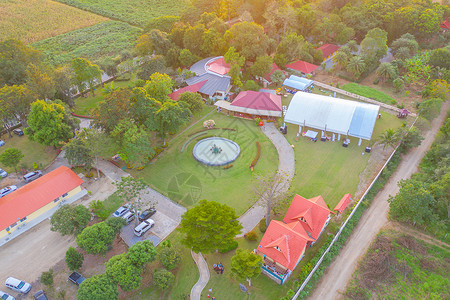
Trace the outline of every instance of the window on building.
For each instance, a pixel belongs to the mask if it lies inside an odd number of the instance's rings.
[[[56,203],[57,202],[61,199],[59,197],[54,200],[52,201]]]
[[[63,197],[67,197],[68,195],[68,193],[66,193],[61,196]]]
[[[281,252],[281,249],[277,246],[275,246],[275,249]]]
[[[12,228],[16,226],[17,224],[17,222],[13,223],[10,227]]]
[[[19,220],[22,222],[25,222],[27,219],[27,217],[25,217]]]
[[[306,220],[302,217],[300,217],[300,221],[302,221],[306,223]]]

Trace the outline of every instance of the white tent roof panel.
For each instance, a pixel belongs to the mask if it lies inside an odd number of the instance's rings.
[[[325,96],[309,93],[297,92],[292,99],[285,116],[285,122],[301,126],[305,126],[316,129],[358,137],[369,140],[372,134],[379,108],[379,106]]]

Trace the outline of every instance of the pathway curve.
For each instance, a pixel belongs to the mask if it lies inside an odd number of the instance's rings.
[[[445,119],[450,105],[450,100],[442,105],[441,114],[432,123],[431,130],[425,134],[425,138],[420,146],[409,151],[407,155],[403,156],[402,160],[397,169],[383,188],[375,197],[369,208],[365,211],[360,220],[337,257],[328,268],[311,295],[308,299],[338,299],[343,298],[341,293],[345,291],[347,285],[350,281],[353,273],[356,269],[358,260],[365,254],[369,246],[383,226],[388,222],[388,216],[389,204],[387,201],[390,195],[395,195],[399,192],[398,181],[409,178],[413,173],[417,172],[417,168],[424,154],[428,151]]]
[[[284,180],[284,184],[281,189],[281,192],[286,192],[289,188],[290,184],[295,172],[295,160],[294,151],[286,139],[275,126],[273,122],[269,123],[266,122],[262,128],[262,132],[269,138],[277,150],[279,159],[278,173],[285,177]],[[262,218],[264,218],[266,210],[261,200],[259,200],[249,209],[239,219],[243,227],[242,232],[238,237],[242,236],[256,227]]]
[[[202,252],[196,253],[191,250],[191,254],[199,270],[200,275],[199,279],[196,284],[192,287],[190,295],[190,299],[193,300],[200,300],[202,290],[204,289],[208,282],[210,277],[208,266],[204,258],[201,253]]]

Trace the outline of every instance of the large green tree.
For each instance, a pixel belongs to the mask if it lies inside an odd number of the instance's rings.
[[[225,35],[229,42],[231,46],[235,47],[238,52],[248,60],[254,61],[256,57],[264,55],[269,54],[268,52],[271,42],[268,36],[264,32],[263,27],[253,22],[241,22],[234,25],[229,29]]]
[[[241,249],[237,249],[235,255],[231,259],[231,270],[232,274],[236,276],[240,279],[246,279],[248,282],[251,287],[251,280],[257,277],[261,272],[261,267],[263,263],[263,260],[261,256],[257,255],[250,251]]]
[[[162,290],[165,290],[171,286],[175,281],[175,277],[171,272],[167,270],[162,268],[162,269],[155,270],[154,274],[153,275],[153,284],[158,288]]]
[[[141,284],[142,279],[141,275],[142,271],[142,268],[140,268],[131,263],[127,257],[126,253],[114,256],[105,264],[106,266],[105,274],[121,287],[122,290],[127,291],[139,288]]]
[[[148,240],[143,240],[145,241],[139,242],[130,247],[127,253],[127,256],[131,263],[139,267],[151,262],[154,261],[157,255],[157,251],[153,243]]]
[[[16,148],[9,148],[4,151],[4,152],[0,154],[0,162],[7,167],[13,167],[16,173],[17,173],[17,166],[21,160],[24,156],[21,150],[20,150]]]
[[[90,89],[94,97],[95,95],[94,89],[96,85],[101,84],[101,76],[103,72],[98,65],[93,64],[85,58],[76,58],[72,60],[71,64],[74,74],[73,78],[73,82],[78,88],[79,92],[83,95],[86,87]]]
[[[38,66],[34,64],[30,64],[27,69],[27,75],[26,86],[32,91],[36,94],[37,98],[42,99],[52,99],[55,95],[55,87],[52,78]]]
[[[84,166],[85,170],[88,171],[91,169],[94,163],[91,151],[82,139],[74,138],[65,144],[63,148],[65,152],[64,156],[71,165]]]
[[[384,81],[392,81],[395,77],[397,75],[394,66],[390,63],[386,62],[382,62],[378,68],[377,67],[376,73],[380,79],[381,78]]]
[[[119,293],[117,286],[117,284],[113,282],[113,280],[104,274],[99,275],[95,275],[85,280],[79,287],[77,291],[77,300],[111,300],[118,299]]]
[[[350,58],[347,64],[346,69],[348,72],[352,73],[354,78],[357,79],[365,71],[367,67],[366,64],[364,60],[361,56],[354,56]]]
[[[383,144],[383,150],[390,147],[394,147],[399,140],[400,138],[400,136],[397,131],[396,131],[392,129],[388,129],[380,135],[380,139],[378,143]]]
[[[19,117],[24,126],[27,126],[27,118],[30,112],[30,106],[32,102],[36,100],[36,95],[29,89],[24,85],[14,85],[10,86],[6,85],[0,88],[0,103],[3,110],[9,119],[13,119],[16,115]]]
[[[97,108],[92,111],[92,115],[94,118],[94,122],[95,126],[102,129],[107,133],[109,133],[114,130],[117,125],[122,119],[129,118],[130,108],[130,98],[133,94],[129,88],[120,88],[110,93],[104,97],[104,101],[100,102]]]
[[[82,266],[84,259],[84,258],[83,254],[78,251],[73,247],[69,247],[69,248],[66,252],[65,261],[70,271],[79,270]]]
[[[196,252],[210,252],[219,249],[226,248],[228,244],[232,242],[235,236],[240,233],[242,226],[237,219],[237,216],[234,209],[226,205],[213,201],[201,200],[198,205],[188,210],[182,217],[180,225],[180,231],[185,234],[183,242],[187,247],[191,248]]]
[[[178,99],[178,101],[186,102],[189,106],[189,110],[193,113],[199,112],[203,109],[204,105],[204,102],[202,97],[200,94],[191,92],[184,92],[186,93],[182,93]]]
[[[374,28],[369,31],[360,45],[361,54],[371,60],[378,60],[382,58],[386,54],[388,49],[387,42],[387,32],[379,28]]]
[[[59,232],[62,236],[75,234],[76,235],[80,234],[87,225],[91,218],[91,215],[88,209],[82,205],[63,205],[53,214],[50,220],[51,227],[51,231],[55,231]]]
[[[115,233],[113,229],[104,222],[101,222],[85,228],[77,237],[76,240],[78,246],[90,254],[100,254],[104,255],[108,250],[109,247],[112,243],[115,237]]]
[[[170,100],[163,103],[160,108],[156,112],[154,117],[158,125],[158,131],[161,137],[165,138],[168,133],[175,132],[179,129],[181,125],[185,124],[189,119],[191,115],[188,104],[184,102],[180,101],[177,102]]]
[[[272,69],[273,60],[272,57],[268,56],[258,56],[254,64],[250,67],[250,72],[252,76],[254,76],[265,77]]]
[[[31,104],[31,111],[28,117],[28,123],[29,127],[25,128],[25,131],[28,135],[29,139],[44,145],[58,147],[62,142],[67,140],[73,136],[72,129],[70,125],[67,121],[65,109],[63,105],[53,102],[46,102],[43,100],[37,100]]]

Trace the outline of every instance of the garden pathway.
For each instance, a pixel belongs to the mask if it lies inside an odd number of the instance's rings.
[[[201,297],[201,293],[209,281],[210,275],[207,263],[201,253],[202,252],[196,253],[191,250],[191,254],[199,270],[200,275],[199,279],[196,284],[192,287],[190,295],[190,299],[195,300],[199,300]]]
[[[269,138],[277,150],[279,159],[278,174],[284,177],[284,183],[281,188],[281,192],[286,192],[289,188],[290,184],[295,172],[295,158],[293,149],[286,139],[275,126],[273,122],[269,123],[266,122],[262,128],[262,132]],[[264,218],[266,210],[263,200],[260,199],[246,212],[242,215],[239,219],[243,227],[242,232],[238,237],[242,236],[256,227],[262,218]]]

